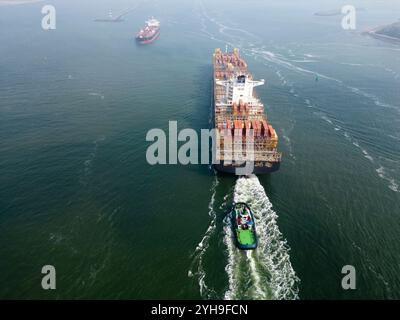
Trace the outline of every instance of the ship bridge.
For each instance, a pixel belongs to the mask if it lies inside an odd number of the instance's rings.
[[[217,80],[215,84],[225,87],[225,103],[230,105],[234,103],[239,104],[240,102],[249,104],[250,105],[260,103],[258,99],[254,97],[253,90],[256,86],[264,85],[265,81],[266,80],[262,79],[257,81],[253,80],[247,75],[242,74],[238,74],[235,76],[228,80]]]

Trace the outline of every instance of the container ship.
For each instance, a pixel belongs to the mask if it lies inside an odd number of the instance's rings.
[[[235,49],[231,52],[222,53],[220,49],[216,49],[213,55],[214,76],[214,122],[216,139],[214,165],[215,169],[221,172],[239,174],[237,169],[240,168],[241,173],[246,170],[245,174],[262,174],[277,171],[280,166],[282,154],[277,151],[278,141],[277,133],[269,122],[265,113],[263,104],[256,94],[254,88],[265,84],[264,80],[255,81],[249,72],[245,60],[240,57],[239,50]]]
[[[146,23],[144,27],[137,33],[136,37],[136,41],[141,44],[148,44],[153,42],[159,37],[160,33],[160,22],[157,20],[153,18],[149,19],[151,20],[146,21]]]

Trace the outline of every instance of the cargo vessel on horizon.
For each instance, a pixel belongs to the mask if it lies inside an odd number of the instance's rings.
[[[251,163],[250,170],[244,174],[261,174],[273,172],[279,170],[282,154],[277,150],[278,140],[277,133],[268,121],[264,111],[264,105],[256,94],[254,88],[265,83],[264,79],[257,81],[253,80],[252,74],[248,71],[246,62],[240,56],[238,49],[223,53],[218,47],[213,54],[214,78],[214,123],[216,130],[215,162],[214,167],[221,172],[237,174],[238,169],[248,168],[247,164]]]
[[[140,44],[148,44],[153,42],[159,37],[160,33],[160,22],[157,20],[153,18],[149,19],[151,20],[146,21],[146,23],[144,27],[137,33],[136,37],[136,41]]]

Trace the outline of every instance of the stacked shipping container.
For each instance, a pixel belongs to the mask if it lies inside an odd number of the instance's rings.
[[[246,75],[250,80],[253,77],[248,72],[246,62],[241,58],[237,49],[234,49],[233,53],[222,53],[220,49],[216,49],[214,55],[214,84],[215,124],[219,145],[217,145],[217,159],[222,160],[235,160],[235,152],[238,151],[241,155],[246,155],[246,150],[252,150],[255,161],[266,162],[280,162],[281,158],[281,154],[276,150],[278,143],[278,137],[271,124],[268,123],[266,115],[264,113],[264,106],[254,93],[254,98],[252,103],[245,102],[241,100],[237,102],[227,103],[228,100],[226,88],[216,84],[216,80],[228,80],[241,75]]]

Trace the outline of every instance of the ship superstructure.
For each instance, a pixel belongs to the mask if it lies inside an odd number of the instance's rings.
[[[245,174],[258,174],[272,172],[278,170],[281,162],[281,153],[277,151],[278,139],[276,132],[267,119],[263,104],[256,94],[254,88],[265,84],[264,79],[256,81],[249,72],[245,61],[240,57],[239,50],[235,49],[231,52],[223,53],[220,49],[216,49],[213,56],[214,74],[214,119],[216,130],[217,143],[215,152],[216,160],[215,168],[219,171],[231,173],[237,173],[237,169],[245,167],[250,162],[252,169]]]

